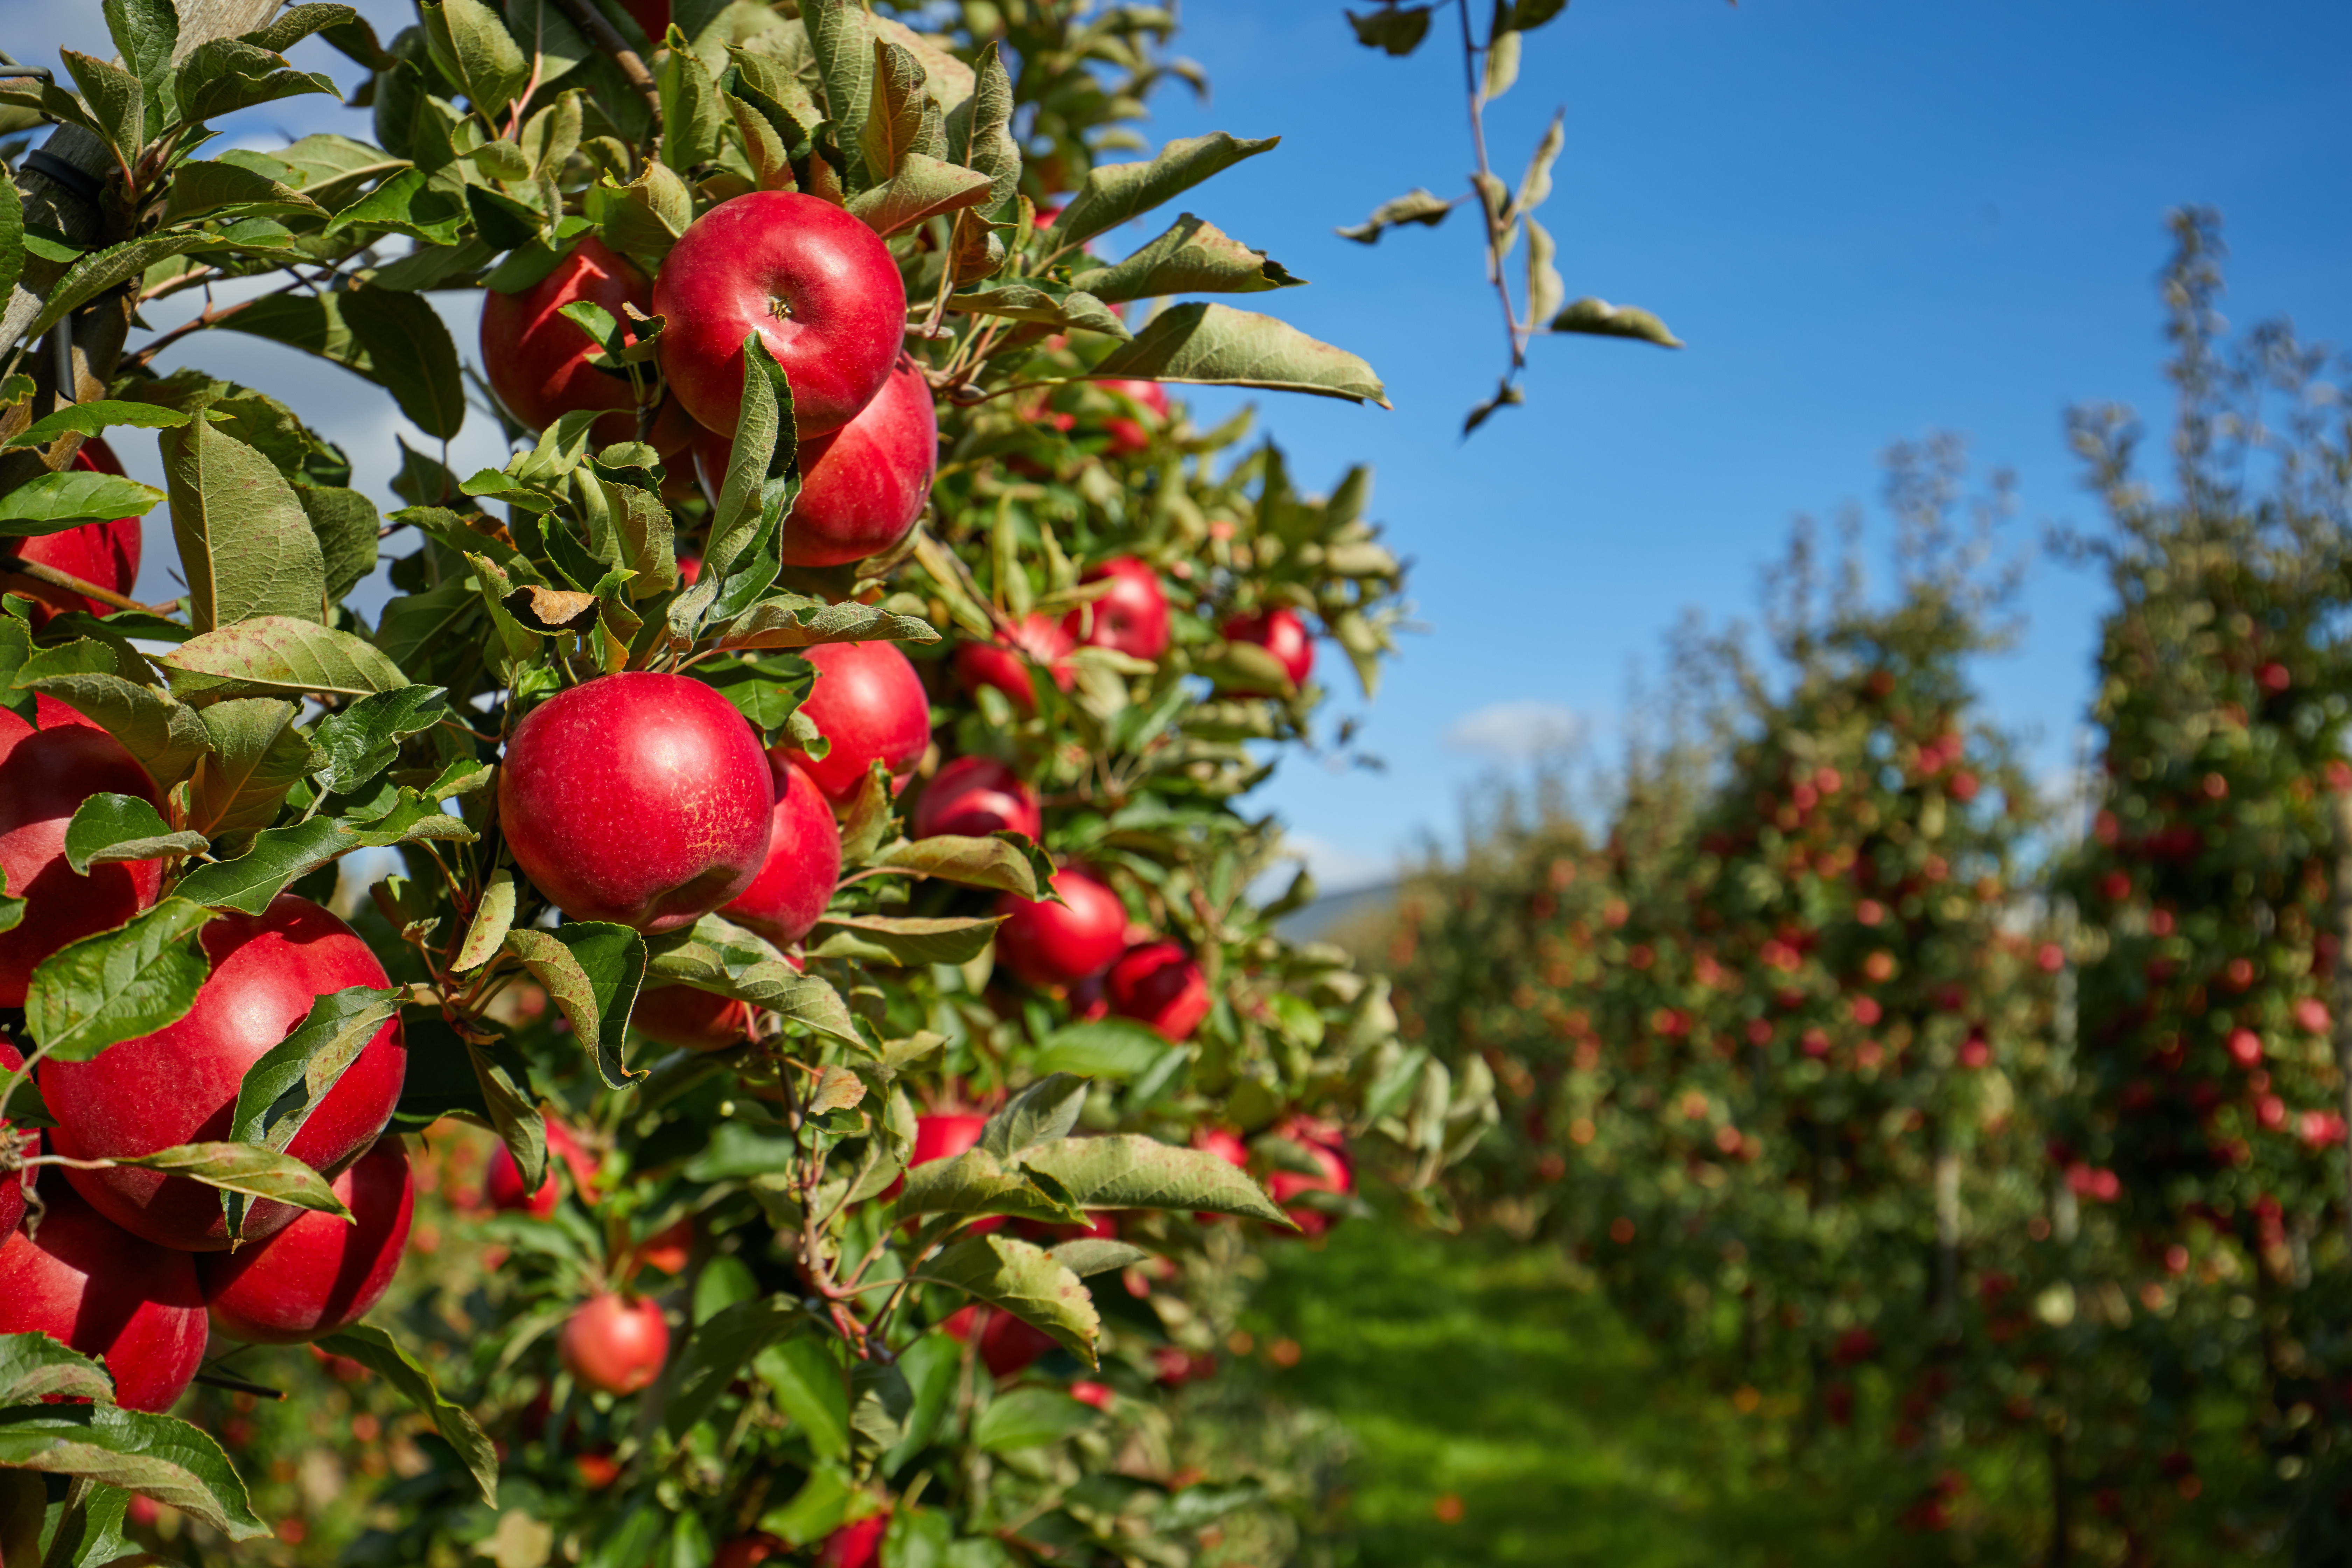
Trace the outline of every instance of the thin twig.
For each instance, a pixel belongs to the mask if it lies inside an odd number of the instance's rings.
[[[1525,364],[1524,346],[1504,264],[1502,243],[1505,230],[1487,193],[1493,180],[1483,124],[1484,94],[1479,64],[1480,51],[1474,40],[1466,1],[1456,5],[1462,39],[1468,114],[1476,164],[1474,191],[1486,230],[1490,282],[1497,290],[1505,321],[1510,359],[1504,384],[1507,387]]]
[[[147,605],[70,574],[41,563],[28,561],[6,552],[0,552],[0,570],[26,576],[57,588],[74,593],[116,608],[167,616],[177,607],[177,600],[159,605]]]
[[[600,51],[607,55],[652,109],[654,125],[657,130],[663,120],[663,106],[658,84],[640,56],[635,53],[601,11],[584,0],[553,0],[558,9],[585,32]]]

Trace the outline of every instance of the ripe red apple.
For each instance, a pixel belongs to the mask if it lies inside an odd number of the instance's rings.
[[[902,354],[881,391],[849,423],[832,434],[804,440],[798,450],[803,484],[782,526],[779,548],[783,564],[814,568],[850,563],[887,551],[904,538],[927,504],[939,451],[936,416],[929,384],[914,361]],[[695,443],[696,459],[704,491],[716,503],[733,447],[730,432],[703,431]]]
[[[1344,1194],[1353,1192],[1352,1171],[1338,1128],[1308,1119],[1292,1117],[1274,1131],[1302,1147],[1320,1169],[1317,1176],[1283,1169],[1271,1172],[1267,1184],[1270,1194],[1308,1238],[1323,1236],[1333,1222],[1332,1215],[1307,1205],[1291,1206],[1289,1201],[1307,1192],[1325,1192]]]
[[[129,595],[135,584],[142,556],[142,536],[141,518],[130,517],[87,523],[52,534],[8,541],[6,548],[24,562],[47,566],[119,594]],[[58,614],[79,611],[97,616],[111,615],[113,607],[21,574],[0,572],[0,592],[22,595],[36,601],[29,616],[36,630],[43,626]],[[94,436],[86,437],[72,461],[73,469],[121,476],[124,470],[103,439]]]
[[[564,305],[583,301],[600,306],[625,324],[625,305],[651,312],[652,288],[635,266],[591,236],[583,239],[543,279],[516,293],[485,292],[480,318],[479,344],[485,374],[499,399],[518,421],[539,429],[551,425],[566,413],[587,409],[613,410],[593,424],[591,440],[598,447],[637,438],[638,416],[631,383],[625,376],[599,370],[589,363],[589,355],[602,347],[582,328],[560,313]]]
[[[1035,839],[1042,836],[1042,815],[1035,793],[1004,763],[985,757],[962,757],[948,763],[929,783],[913,811],[912,832],[919,838],[940,835],[982,837],[1003,828]]]
[[[1087,645],[1110,648],[1143,659],[1157,659],[1168,647],[1171,635],[1168,602],[1156,569],[1133,556],[1121,556],[1098,564],[1084,574],[1083,583],[1110,580],[1114,585],[1105,595],[1068,615],[1062,625],[1071,637]]]
[[[110,735],[75,718],[50,723],[50,710],[41,708],[42,726],[37,730],[6,710],[0,710],[0,873],[5,873],[5,895],[28,900],[18,924],[0,935],[0,1007],[22,1007],[32,972],[43,959],[72,941],[111,929],[153,902],[160,885],[161,862],[144,861],[91,866],[87,875],[77,875],[64,857],[64,834],[77,808],[93,793],[118,793],[146,800],[161,809],[163,798],[145,772]]]
[[[976,695],[982,687],[997,689],[1021,713],[1034,713],[1036,707],[1033,666],[1043,666],[1057,688],[1066,692],[1072,689],[1076,672],[1068,657],[1076,646],[1073,636],[1064,624],[1034,613],[1014,628],[1006,642],[964,642],[955,652],[955,668],[958,679],[968,694]]]
[[[995,934],[998,962],[1030,985],[1040,987],[1069,985],[1102,971],[1118,958],[1126,946],[1127,912],[1117,894],[1098,879],[1075,868],[1066,868],[1055,874],[1051,884],[1065,902],[1024,900],[1009,892],[999,897],[995,912],[1007,917]]]
[[[930,711],[927,695],[912,661],[892,642],[817,644],[801,651],[818,675],[801,709],[829,744],[824,758],[813,760],[794,749],[780,748],[837,808],[853,803],[873,762],[880,760],[901,786],[929,744]]]
[[[307,1211],[275,1236],[235,1252],[200,1256],[197,1275],[215,1330],[230,1338],[257,1343],[295,1343],[311,1342],[356,1322],[382,1299],[405,1251],[415,1194],[408,1162],[397,1136],[383,1138],[332,1183],[334,1193],[355,1215],[355,1225],[326,1214]]]
[[[204,926],[200,940],[212,966],[189,1015],[152,1034],[121,1043],[89,1062],[42,1061],[37,1073],[42,1096],[58,1124],[49,1133],[53,1152],[81,1160],[138,1155],[181,1144],[226,1139],[237,1090],[247,1069],[299,1024],[320,995],[354,986],[389,987],[386,972],[359,936],[329,911],[293,895],[279,895],[258,918],[227,913]],[[404,1079],[406,1054],[397,1017],[383,1026],[336,1080],[291,1141],[286,1152],[332,1179],[373,1144],[390,1119]],[[110,1220],[152,1241],[190,1251],[215,1251],[228,1247],[218,1192],[190,1179],[119,1167],[67,1173],[68,1180]],[[288,1226],[302,1210],[262,1199],[249,1205],[245,1239],[257,1242]]]
[[[519,1166],[503,1142],[495,1146],[486,1173],[484,1196],[499,1211],[522,1210],[541,1220],[551,1215],[562,1194],[559,1167],[567,1167],[573,1190],[588,1202],[600,1176],[597,1163],[562,1122],[551,1117],[543,1122],[547,1156],[540,1187],[526,1194]]]
[[[1229,641],[1249,643],[1261,647],[1274,656],[1294,685],[1303,685],[1314,667],[1314,643],[1299,616],[1291,609],[1281,607],[1233,617],[1223,626],[1223,634]]]
[[[187,1386],[201,1363],[207,1336],[205,1310],[193,1258],[122,1231],[82,1201],[70,1187],[53,1183],[43,1195],[47,1211],[36,1237],[17,1229],[0,1241],[0,1333],[45,1331],[85,1355],[103,1356],[122,1407],[151,1412],[165,1411]]]
[[[632,1394],[649,1385],[658,1376],[668,1349],[669,1331],[658,1304],[608,1292],[594,1296],[573,1312],[562,1331],[558,1350],[564,1365],[583,1386],[615,1395]]]
[[[656,49],[660,47],[671,20],[671,0],[622,0],[623,5]]]
[[[1142,1022],[1174,1043],[1188,1039],[1211,1009],[1212,1001],[1203,973],[1179,943],[1157,941],[1131,947],[1111,965],[1105,977],[1105,994],[1113,1014]]]
[[[754,1568],[772,1558],[782,1558],[791,1552],[791,1547],[779,1538],[762,1533],[751,1533],[730,1539],[719,1547],[712,1562],[712,1568]]]
[[[992,1375],[1001,1379],[1017,1374],[1056,1348],[1056,1342],[1046,1333],[1009,1312],[999,1310],[991,1312],[980,1336],[979,1347],[982,1358]]]
[[[811,195],[756,191],[723,202],[695,221],[676,242],[661,268],[653,290],[654,311],[666,319],[658,353],[667,383],[693,416],[708,428],[732,434],[740,414],[745,337],[756,330],[792,386],[795,428],[803,440],[846,426],[880,392],[901,350],[908,306],[897,263],[876,232],[844,210]]]
[[[917,1117],[915,1136],[908,1158],[908,1168],[961,1155],[978,1144],[988,1118],[981,1113],[944,1113]],[[1002,1228],[1005,1221],[1000,1216],[991,1216],[974,1222],[965,1228],[968,1235],[982,1235]],[[893,1182],[883,1196],[894,1199],[903,1188],[903,1179]]]
[[[641,991],[631,1014],[630,1026],[653,1042],[676,1048],[707,1052],[729,1049],[746,1039],[751,1009],[739,1000],[683,985],[661,985]]]
[[[654,934],[678,929],[745,891],[768,855],[775,802],[772,772],[758,737],[727,699],[698,680],[667,673],[626,672],[596,678],[551,698],[523,719],[509,742],[498,782],[499,818],[516,862],[541,893],[573,920],[614,921]]]
[[[1103,426],[1109,438],[1109,450],[1119,455],[1136,455],[1148,449],[1150,442],[1150,426],[1166,423],[1169,414],[1168,395],[1159,383],[1130,380],[1113,380],[1097,383],[1103,389],[1130,398],[1149,418],[1149,425],[1119,415],[1103,419]]]
[[[0,1172],[0,1237],[16,1229],[26,1208],[26,1189],[33,1184],[37,1167],[26,1166],[11,1172]],[[16,1047],[0,1038],[0,1079],[5,1079],[23,1067],[23,1058]],[[0,1119],[0,1144],[21,1136],[26,1143],[32,1143],[34,1135],[15,1134],[9,1122]]]
[[[839,879],[842,859],[840,831],[827,801],[810,778],[791,762],[772,762],[775,798],[771,841],[764,862],[751,884],[721,910],[730,919],[761,934],[782,948],[799,942],[822,916]]]
[[[877,1559],[880,1544],[887,1530],[887,1516],[877,1513],[839,1527],[826,1538],[817,1561],[820,1568],[871,1568]]]

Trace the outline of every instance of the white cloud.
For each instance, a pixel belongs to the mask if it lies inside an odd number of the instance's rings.
[[[1458,720],[1444,732],[1444,742],[1448,750],[1508,762],[1526,762],[1565,750],[1583,737],[1587,727],[1581,716],[1561,705],[1538,700],[1522,700],[1489,705]]]

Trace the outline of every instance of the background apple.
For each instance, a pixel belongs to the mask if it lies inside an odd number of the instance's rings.
[[[127,596],[135,585],[142,556],[142,532],[141,518],[130,517],[82,524],[53,534],[8,540],[5,547],[21,560],[47,566]],[[21,574],[0,571],[0,592],[26,595],[35,601],[29,612],[33,627],[43,627],[58,614],[77,610],[101,616],[113,613],[113,607]],[[71,464],[74,469],[121,476],[124,470],[103,439],[94,436],[85,437]]]
[[[1035,794],[1008,765],[989,757],[963,757],[945,764],[927,786],[913,810],[911,832],[918,838],[941,835],[982,837],[1003,828],[1034,838],[1042,837],[1042,816]]]
[[[655,934],[685,926],[741,893],[757,875],[766,856],[775,800],[770,765],[757,736],[726,699],[702,682],[667,673],[627,672],[597,678],[560,693],[525,716],[509,742],[498,781],[499,820],[516,862],[541,893],[574,920],[615,921]]]
[[[0,1241],[0,1333],[46,1332],[84,1354],[104,1357],[121,1406],[155,1413],[167,1409],[186,1387],[201,1363],[208,1332],[193,1258],[122,1231],[86,1204],[67,1184],[52,1183],[43,1194],[46,1211],[37,1237],[18,1228]]]
[[[650,312],[653,290],[642,272],[592,235],[584,238],[541,281],[514,294],[485,290],[478,330],[481,362],[494,393],[518,421],[542,429],[567,413],[586,409],[614,410],[592,425],[592,445],[598,447],[637,438],[638,416],[632,384],[625,377],[599,370],[589,363],[589,354],[600,347],[583,329],[559,313],[565,305],[577,301],[597,304],[625,323],[625,305]]]
[[[354,1215],[355,1224],[318,1212],[305,1212],[275,1236],[229,1253],[204,1255],[198,1262],[198,1279],[215,1330],[233,1339],[261,1343],[305,1343],[357,1321],[382,1299],[400,1264],[410,1229],[415,1194],[409,1162],[397,1136],[384,1137],[333,1182],[334,1193]]]
[[[1180,944],[1171,942],[1155,942],[1131,947],[1111,965],[1105,977],[1105,994],[1112,1012],[1144,1023],[1174,1043],[1188,1039],[1210,1010],[1212,1000],[1202,972]]]
[[[79,876],[64,858],[64,834],[77,808],[90,794],[115,793],[142,798],[161,808],[163,801],[147,773],[112,737],[79,721],[46,723],[37,730],[12,712],[0,709],[0,868],[6,896],[27,900],[16,926],[0,933],[0,1008],[23,1006],[31,973],[40,961],[72,941],[113,928],[153,901],[161,883],[161,862],[148,861],[96,865]]]
[[[790,761],[773,761],[775,803],[771,840],[765,859],[751,883],[721,910],[729,919],[759,932],[782,948],[798,943],[823,914],[840,875],[842,860],[840,832],[828,802],[809,777]]]
[[[683,985],[649,986],[639,994],[629,1018],[632,1027],[656,1044],[697,1051],[714,1051],[730,1048],[746,1038],[750,1009],[740,1000]]]
[[[995,912],[1006,917],[995,934],[998,962],[1030,985],[1043,987],[1070,985],[1103,971],[1120,956],[1126,945],[1127,910],[1115,892],[1097,878],[1075,867],[1055,872],[1051,884],[1064,901],[1024,900],[1009,892],[999,897]]]
[[[802,439],[826,434],[849,423],[879,393],[901,351],[908,307],[898,265],[873,229],[838,206],[804,194],[760,191],[737,196],[712,208],[686,229],[665,259],[653,291],[654,311],[665,318],[659,357],[667,383],[694,417],[709,429],[731,435],[740,415],[744,339],[756,330],[791,384],[795,427]]]
[[[1143,659],[1158,659],[1169,645],[1171,633],[1168,603],[1158,572],[1144,561],[1126,555],[1098,564],[1084,574],[1083,583],[1108,580],[1113,585],[1104,595],[1066,616],[1063,628],[1074,638],[1088,646],[1108,647]]]
[[[1303,685],[1313,668],[1314,646],[1301,617],[1292,609],[1279,607],[1229,618],[1221,629],[1227,640],[1258,645],[1276,658],[1294,685]]]
[[[354,986],[389,987],[389,976],[361,938],[329,911],[294,895],[279,895],[260,917],[223,914],[203,928],[201,942],[212,967],[189,1014],[162,1030],[113,1046],[89,1062],[43,1061],[38,1069],[39,1089],[58,1124],[49,1134],[54,1152],[81,1160],[142,1154],[179,1144],[224,1140],[245,1072],[299,1024],[320,995]],[[339,1077],[286,1148],[289,1153],[333,1178],[375,1142],[389,1120],[404,1079],[406,1058],[399,1020],[386,1022]],[[187,1250],[215,1251],[228,1245],[217,1190],[190,1180],[136,1168],[66,1171],[68,1180],[112,1221],[155,1242]],[[301,1210],[262,1199],[252,1204],[244,1225],[248,1242],[285,1228]]]
[[[649,1385],[659,1373],[668,1349],[669,1331],[658,1303],[605,1291],[593,1297],[572,1312],[562,1332],[558,1349],[564,1365],[583,1386],[618,1396],[633,1394]]]
[[[573,1188],[586,1203],[598,1180],[599,1164],[562,1121],[550,1115],[545,1121],[546,1161],[540,1187],[526,1194],[519,1166],[502,1142],[493,1149],[485,1177],[484,1198],[499,1211],[522,1210],[541,1220],[551,1215],[561,1198],[562,1179],[558,1167],[567,1168]]]
[[[802,651],[818,676],[801,709],[829,744],[825,756],[816,760],[791,748],[780,748],[837,808],[853,802],[873,761],[880,761],[901,785],[929,745],[930,709],[919,672],[902,650],[893,642],[817,644]]]
[[[1076,644],[1065,624],[1036,613],[1024,617],[1003,642],[964,642],[955,651],[955,668],[958,679],[967,692],[974,695],[984,687],[998,689],[1022,714],[1034,713],[1037,705],[1033,679],[1035,667],[1043,666],[1057,688],[1066,692],[1073,686],[1076,671],[1067,659]]]

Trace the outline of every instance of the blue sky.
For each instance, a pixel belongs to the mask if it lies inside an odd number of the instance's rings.
[[[1203,106],[1176,89],[1157,100],[1153,135],[1282,133],[1284,145],[1192,194],[1192,208],[1314,282],[1264,302],[1310,332],[1364,354],[1387,379],[1393,413],[1295,397],[1259,400],[1302,482],[1322,487],[1358,459],[1377,465],[1374,513],[1415,567],[1411,587],[1423,623],[1370,710],[1361,743],[1390,764],[1381,774],[1292,761],[1262,795],[1317,851],[1328,884],[1374,877],[1424,832],[1451,833],[1462,790],[1573,718],[1606,744],[1622,715],[1630,668],[1690,605],[1718,617],[1744,614],[1793,516],[1872,500],[1887,444],[1948,429],[2019,478],[2021,542],[2052,521],[2094,522],[2060,434],[2070,401],[2116,398],[2165,420],[2153,277],[2165,254],[2165,209],[2201,202],[2223,210],[2233,253],[2228,310],[2241,323],[2284,312],[2311,338],[2352,342],[2352,184],[2341,153],[2342,105],[2352,101],[2352,8],[2321,4],[1983,0],[1967,8],[1833,0],[1582,0],[1528,42],[1518,84],[1490,116],[1496,165],[1513,179],[1555,108],[1567,110],[1567,145],[1546,212],[1569,290],[1654,309],[1691,346],[1681,353],[1580,338],[1537,343],[1525,407],[1504,412],[1465,445],[1457,428],[1500,369],[1501,334],[1467,220],[1356,247],[1331,233],[1414,184],[1454,195],[1468,167],[1456,58],[1433,44],[1402,63],[1355,46],[1336,5],[1192,0],[1179,48],[1205,66],[1215,91]],[[2099,584],[2049,562],[2034,566],[2027,640],[1981,672],[1996,713],[2039,732],[2042,764],[2061,767],[2084,706]],[[381,489],[401,425],[365,387],[333,368],[225,333],[169,359],[272,386],[352,450],[363,482]],[[364,135],[364,119],[299,100],[260,111],[240,139],[258,147],[330,126]],[[39,7],[17,58],[52,60],[56,42],[98,47],[95,8]],[[459,440],[459,467],[497,459],[495,434],[478,419]],[[1339,712],[1366,710],[1335,651],[1325,651]],[[145,593],[163,597],[169,533],[159,532]],[[306,62],[350,81],[350,64],[312,44]],[[444,300],[462,344],[473,338],[470,301]],[[1213,392],[1192,399],[1204,422],[1243,398]],[[124,442],[133,470],[152,467],[152,446]]]

